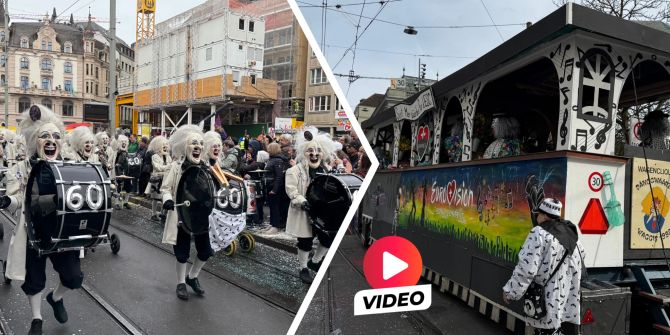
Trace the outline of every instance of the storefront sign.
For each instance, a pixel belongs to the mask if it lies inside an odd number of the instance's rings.
[[[419,118],[424,112],[434,107],[435,105],[432,93],[433,92],[429,89],[421,93],[413,103],[409,105],[405,104],[400,104],[394,107],[395,112],[396,116],[396,120],[415,120]]]
[[[296,120],[292,118],[275,118],[275,129],[277,130],[281,130],[292,129],[293,127],[293,122]]]
[[[343,110],[338,110],[336,111],[335,112],[335,119],[346,119],[348,118],[346,112]]]
[[[631,197],[631,210],[630,219],[631,223],[630,244],[631,249],[662,249],[661,234],[666,242],[670,236],[670,225],[664,223],[670,209],[670,204],[668,200],[670,185],[670,162],[660,161],[648,159],[649,177],[647,177],[645,160],[641,158],[633,158]],[[650,181],[652,187],[648,186]]]

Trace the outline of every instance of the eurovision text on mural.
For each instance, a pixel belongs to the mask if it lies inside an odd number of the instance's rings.
[[[487,164],[475,166],[451,167],[403,172],[397,194],[397,209],[394,220],[394,231],[400,231],[404,229],[425,230],[443,235],[495,257],[511,262],[516,262],[519,250],[532,227],[530,202],[535,204],[538,192],[564,201],[567,160],[562,157],[542,160]]]

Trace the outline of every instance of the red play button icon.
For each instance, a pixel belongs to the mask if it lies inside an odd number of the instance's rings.
[[[366,279],[373,289],[416,285],[422,273],[422,262],[420,254],[417,248],[408,240],[404,238],[396,236],[389,236],[378,240],[369,248],[364,257],[364,271]]]

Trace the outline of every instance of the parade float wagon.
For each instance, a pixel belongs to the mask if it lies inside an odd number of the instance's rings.
[[[670,294],[663,294],[669,286],[670,225],[662,225],[670,209],[670,153],[635,146],[638,125],[625,110],[670,97],[670,30],[666,24],[630,22],[573,4],[567,4],[470,64],[393,107],[378,111],[364,124],[377,151],[386,148],[396,168],[377,171],[361,206],[357,228],[365,243],[391,234],[406,237],[420,249],[424,266],[424,278],[515,333],[531,332],[525,323],[520,302],[507,305],[502,302],[502,289],[517,261],[520,248],[533,225],[530,213],[533,199],[543,195],[563,201],[563,217],[578,225],[588,273],[582,285],[582,334],[621,334],[670,333],[670,324],[666,310],[670,301]],[[520,121],[526,154],[495,159],[481,159],[481,154],[491,140],[490,129],[494,114],[505,113]],[[462,122],[460,162],[448,162],[453,155],[441,146],[456,122]],[[616,123],[631,125],[630,139]],[[654,215],[654,201],[659,215]]]

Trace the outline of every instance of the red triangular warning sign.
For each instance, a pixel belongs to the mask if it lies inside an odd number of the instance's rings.
[[[602,206],[599,199],[595,198],[591,198],[588,203],[579,223],[579,228],[583,234],[603,234],[607,233],[609,226],[608,221]]]

